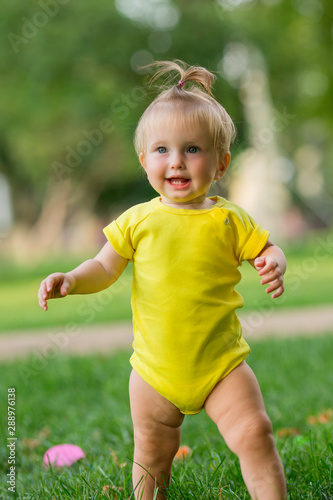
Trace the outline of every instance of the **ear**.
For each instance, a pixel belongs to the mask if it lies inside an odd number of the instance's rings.
[[[145,169],[146,169],[145,164],[145,157],[144,153],[141,152],[139,155],[139,159],[141,166]]]
[[[230,163],[231,157],[231,156],[229,152],[228,151],[220,161],[218,165],[218,168],[215,175],[214,180],[216,180],[216,181],[223,177]]]

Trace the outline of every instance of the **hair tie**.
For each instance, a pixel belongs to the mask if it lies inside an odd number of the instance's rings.
[[[184,84],[182,80],[180,79],[178,83],[179,88],[180,87],[183,87]]]

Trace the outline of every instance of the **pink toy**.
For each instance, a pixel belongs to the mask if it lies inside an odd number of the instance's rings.
[[[43,459],[43,464],[47,466],[51,464],[52,465],[60,467],[65,466],[70,466],[77,461],[85,457],[85,453],[83,451],[79,446],[71,444],[61,444],[52,447],[45,452]]]

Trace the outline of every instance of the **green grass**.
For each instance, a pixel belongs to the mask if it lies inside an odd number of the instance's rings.
[[[131,264],[125,271],[117,283],[105,291],[90,296],[73,296],[60,300],[50,301],[49,311],[46,313],[40,309],[37,300],[37,293],[40,281],[50,273],[57,271],[67,271],[78,265],[82,260],[91,256],[77,256],[45,261],[37,266],[21,267],[10,261],[0,261],[0,305],[1,315],[0,332],[18,329],[27,330],[72,324],[79,325],[90,325],[103,322],[111,322],[131,319],[130,299],[131,295]],[[274,302],[278,308],[325,304],[333,304],[333,289],[331,285],[333,277],[333,236],[327,233],[310,237],[300,243],[285,248],[289,267],[285,278],[286,288],[285,294]],[[246,301],[244,310],[248,311],[260,308],[265,304],[272,302],[271,298],[265,294],[264,287],[260,285],[257,273],[247,262],[240,268],[243,278],[237,288]]]
[[[59,356],[47,361],[47,365],[39,366],[34,358],[0,365],[1,389],[0,425],[2,429],[0,459],[1,469],[0,498],[5,500],[15,498],[22,500],[133,498],[131,482],[132,432],[128,398],[129,352],[118,352],[112,355],[81,357]],[[251,356],[247,359],[257,375],[276,434],[282,428],[290,427],[300,429],[300,436],[275,439],[285,467],[291,499],[333,499],[332,459],[333,451],[333,422],[312,427],[307,421],[309,415],[317,414],[332,407],[333,374],[332,369],[333,344],[331,335],[317,337],[253,342]],[[237,461],[226,447],[215,426],[202,411],[199,415],[185,418],[182,434],[182,443],[192,447],[193,453],[188,461],[175,463],[169,498],[173,500],[188,499],[248,499]],[[16,389],[16,424],[17,496],[8,494],[6,480],[8,450],[6,446],[7,391],[10,386]],[[43,455],[50,446],[65,442],[77,444],[86,452],[86,458],[71,467],[60,470],[44,470],[41,465]],[[102,490],[105,485],[110,485],[110,495],[103,495]]]
[[[62,271],[67,272],[81,263],[84,258],[78,258],[70,260],[58,260],[35,267],[29,268],[20,268],[12,265],[7,267],[2,263],[0,274],[0,307],[2,311],[1,318],[0,331],[21,330],[34,330],[39,328],[70,324],[81,325],[105,322],[127,320],[131,320],[131,308],[130,304],[131,290],[131,267],[125,270],[118,282],[108,289],[97,294],[83,296],[76,295],[60,300],[54,300],[49,302],[49,309],[46,313],[39,306],[37,296],[40,283],[50,272]]]

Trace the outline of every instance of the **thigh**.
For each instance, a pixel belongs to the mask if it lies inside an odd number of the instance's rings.
[[[207,398],[204,407],[207,414],[217,425],[223,437],[231,449],[233,448],[233,442],[242,440],[242,434],[247,432],[265,427],[269,430],[270,424],[265,408],[260,388],[257,380],[251,368],[244,361],[215,386],[213,390]]]
[[[138,375],[136,371],[132,370],[129,387],[130,396],[131,412],[134,428],[134,432],[137,438],[140,434],[142,438],[153,437],[157,442],[161,438],[167,438],[168,432],[179,428],[183,422],[184,416],[176,406],[162,396]]]

